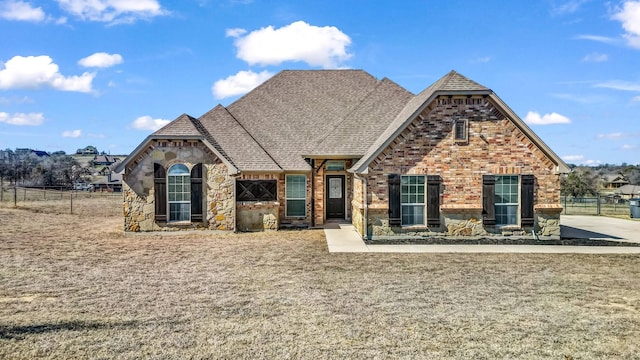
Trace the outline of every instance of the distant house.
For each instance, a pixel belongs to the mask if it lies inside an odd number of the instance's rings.
[[[623,175],[617,174],[610,174],[602,176],[600,183],[602,185],[600,186],[602,190],[612,192],[612,190],[616,190],[625,185],[629,184],[629,182]]]
[[[99,165],[105,166],[109,166],[115,163],[120,161],[120,158],[109,155],[95,155],[94,158],[92,162],[94,166],[101,166]]]
[[[120,192],[122,191],[122,173],[112,172],[107,172],[107,175],[101,176],[90,184],[93,185],[94,191]]]
[[[116,169],[123,170],[125,231],[179,230],[184,227],[242,231],[256,231],[292,227],[319,227],[330,221],[350,221],[361,236],[372,239],[388,237],[530,235],[532,231],[538,235],[557,238],[560,234],[560,174],[568,172],[569,168],[492,90],[452,71],[416,95],[386,78],[379,80],[361,70],[282,71],[227,107],[219,105],[197,119],[184,114],[145,139]]]
[[[48,157],[50,156],[48,152],[44,151],[36,150],[32,150],[32,154],[33,154],[39,157]]]
[[[81,155],[96,155],[98,154],[98,150],[93,146],[87,146],[87,147],[80,149],[79,148],[76,152],[76,154]]]
[[[628,184],[622,186],[616,190],[616,194],[620,195],[622,198],[627,199],[635,198],[640,197],[640,185],[632,185]]]
[[[50,156],[48,152],[39,150],[35,150],[28,148],[16,148],[15,155],[17,158],[22,159],[30,156],[43,157],[48,157]]]

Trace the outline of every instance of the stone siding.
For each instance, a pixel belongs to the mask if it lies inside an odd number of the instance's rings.
[[[369,219],[374,235],[384,235],[419,232],[430,234],[435,232],[441,235],[492,235],[503,231],[482,227],[482,176],[488,174],[531,174],[535,175],[534,200],[535,206],[559,204],[560,188],[559,174],[554,164],[517,126],[503,115],[488,98],[480,96],[439,96],[370,164],[367,177],[369,200]],[[388,174],[417,175],[439,175],[442,180],[440,189],[441,223],[440,229],[401,229],[388,227],[388,187],[387,178]],[[466,120],[468,125],[468,139],[462,142],[454,140],[452,119]],[[552,229],[553,222],[546,221],[545,230],[537,223],[543,218],[536,215],[536,232],[556,233],[559,229]]]
[[[156,141],[149,145],[147,149],[127,167],[123,181],[124,205],[124,231],[165,231],[189,229],[202,229],[233,230],[235,221],[234,196],[234,185],[233,178],[228,173],[227,166],[199,141]],[[203,163],[203,186],[206,192],[206,205],[202,208],[207,210],[204,222],[192,223],[155,222],[154,175],[154,163],[161,164],[167,171],[170,166],[180,163],[185,164],[190,170],[195,164]]]

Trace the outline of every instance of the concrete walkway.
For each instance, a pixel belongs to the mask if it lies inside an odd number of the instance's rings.
[[[540,245],[366,245],[353,226],[347,223],[327,223],[324,228],[328,249],[332,253],[471,253],[541,253],[606,254],[640,254],[640,247],[588,246]],[[640,242],[640,222],[636,221],[611,218],[588,216],[562,216],[562,237],[567,238],[604,239],[632,242]]]

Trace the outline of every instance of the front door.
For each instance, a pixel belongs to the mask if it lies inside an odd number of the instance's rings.
[[[345,175],[326,175],[326,190],[325,194],[326,198],[326,215],[327,219],[337,219],[335,218],[344,219],[345,217]]]

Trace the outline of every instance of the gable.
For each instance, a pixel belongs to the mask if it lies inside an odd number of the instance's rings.
[[[425,109],[428,113],[433,102],[441,96],[452,98],[456,96],[462,96],[461,102],[465,98],[470,99],[475,96],[490,99],[494,110],[515,125],[531,143],[543,153],[546,159],[556,165],[556,172],[568,172],[569,168],[509,107],[489,89],[470,80],[452,71],[433,84],[418,95],[412,98],[389,126],[371,146],[364,155],[349,171],[357,173],[366,173],[370,164],[393,142],[398,138],[417,117],[423,116]],[[470,90],[461,90],[467,85]]]

